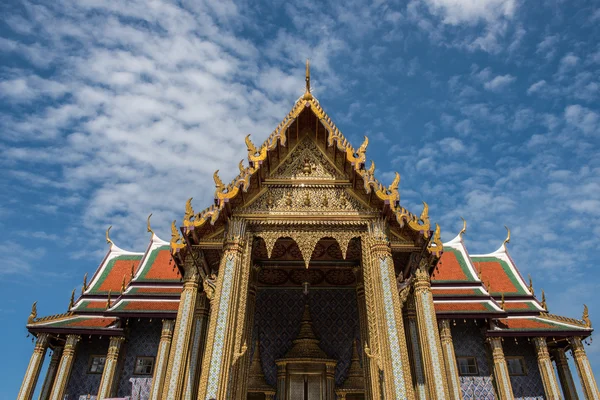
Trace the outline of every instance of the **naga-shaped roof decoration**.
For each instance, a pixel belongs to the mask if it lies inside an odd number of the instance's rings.
[[[258,172],[266,159],[269,151],[275,150],[278,144],[285,147],[287,140],[287,129],[305,109],[310,109],[326,129],[328,146],[336,146],[339,151],[345,153],[347,161],[352,165],[353,169],[363,180],[364,188],[367,194],[372,192],[390,208],[400,226],[408,225],[413,231],[418,232],[425,238],[429,239],[431,226],[428,213],[428,206],[424,201],[424,208],[419,218],[398,204],[400,200],[398,188],[400,181],[400,176],[397,172],[392,184],[386,187],[375,178],[375,165],[372,161],[370,168],[365,169],[366,153],[369,141],[366,135],[360,147],[355,150],[349,142],[322,108],[319,102],[310,92],[310,73],[307,66],[307,73],[306,77],[307,85],[305,94],[298,99],[290,111],[259,148],[250,139],[250,135],[246,136],[245,140],[247,148],[249,165],[245,168],[241,161],[239,166],[240,172],[229,184],[224,184],[218,175],[218,169],[213,176],[216,188],[214,204],[196,214],[191,207],[191,198],[186,204],[186,209],[183,221],[183,226],[186,232],[203,225],[210,221],[211,225],[216,222],[225,205],[239,194],[242,189],[245,193],[249,189],[251,177]],[[428,248],[431,254],[439,257],[443,248],[439,235],[439,226]],[[182,238],[174,233],[171,243],[172,251],[175,252],[183,247]]]

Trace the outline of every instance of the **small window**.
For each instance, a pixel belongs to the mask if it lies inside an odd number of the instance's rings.
[[[525,366],[524,359],[523,357],[506,357],[506,360],[508,368],[509,375],[517,376],[522,375],[526,375],[527,373]]]
[[[478,370],[477,363],[475,357],[457,357],[457,362],[459,370],[459,375],[478,375]]]
[[[92,355],[89,362],[88,373],[93,374],[101,374],[103,371],[106,359],[106,356],[102,355]]]
[[[134,370],[134,375],[152,375],[154,362],[154,357],[146,357],[138,356],[136,358]]]

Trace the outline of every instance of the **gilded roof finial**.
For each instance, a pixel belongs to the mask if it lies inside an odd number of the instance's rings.
[[[592,327],[591,321],[589,317],[589,313],[588,308],[586,304],[584,304],[583,314],[582,319],[586,324],[587,327],[590,328]]]
[[[28,318],[28,324],[30,324],[34,322],[37,317],[37,301],[33,303],[32,306],[31,312]]]
[[[106,305],[106,309],[109,309],[111,305],[111,289],[110,291],[109,289],[108,294]]]
[[[504,247],[506,247],[506,244],[510,243],[511,233],[510,229],[505,225],[505,227],[507,231],[507,236],[503,243]]]
[[[310,76],[310,66],[309,59],[307,59],[306,62],[306,73],[305,80],[306,86],[305,93],[303,97],[304,100],[311,100],[313,97],[311,93]]]
[[[463,227],[459,233],[459,236],[461,236],[466,233],[467,228],[467,224],[466,220],[462,217],[459,217],[462,219],[463,223]]]
[[[243,159],[239,162],[238,166],[240,174],[244,173],[245,169],[244,165],[243,162],[244,164],[244,159]]]
[[[112,227],[113,226],[109,226],[107,230],[106,231],[106,242],[110,245],[111,249],[114,244],[112,240],[110,238],[109,233]]]
[[[150,213],[147,219],[147,231],[152,234],[152,238],[154,236],[154,232],[151,227],[150,221],[151,217],[154,214]]]
[[[124,293],[125,289],[125,285],[126,275],[125,273],[123,276],[121,288],[121,294]]]
[[[82,294],[84,294],[84,293],[87,289],[87,271],[84,275],[82,289]]]
[[[502,292],[501,297],[501,306],[502,310],[505,310],[505,303],[504,292]]]
[[[74,304],[74,301],[75,291],[77,289],[73,289],[70,299],[70,300],[67,312],[68,311],[69,311],[73,308]]]
[[[543,289],[541,290],[542,296],[541,304],[544,309],[547,310],[547,306],[545,293]]]
[[[131,280],[133,280],[135,275],[135,263],[132,263],[131,268]]]
[[[530,274],[528,274],[529,285],[528,288],[532,295],[534,295],[534,290],[532,282],[532,279]]]

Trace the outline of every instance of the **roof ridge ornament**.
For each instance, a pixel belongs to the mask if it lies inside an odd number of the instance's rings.
[[[112,224],[111,227],[110,225],[106,231],[106,241],[110,246],[111,250],[113,245],[114,247],[114,243],[110,238],[109,234],[112,227]]]
[[[147,218],[147,232],[151,233],[153,238],[155,235],[155,234],[151,227],[150,220],[153,214],[151,212]]]
[[[461,237],[466,233],[467,229],[467,222],[461,215],[460,219],[461,218],[463,222],[463,227],[459,233],[460,238]]]
[[[32,305],[31,313],[30,314],[28,318],[28,324],[30,324],[34,323],[37,318],[37,301],[35,301]]]
[[[586,327],[591,328],[592,326],[591,321],[589,317],[589,313],[588,308],[586,304],[584,304],[582,319],[585,322],[586,326]]]
[[[310,63],[308,58],[307,57],[306,64],[305,83],[306,85],[305,92],[303,96],[303,100],[307,100],[308,101],[313,99],[313,97],[311,93],[310,76]]]
[[[503,245],[506,249],[506,245],[509,243],[510,243],[511,236],[511,232],[509,228],[505,225],[504,227],[506,228],[507,232],[507,236],[505,240],[503,241]]]

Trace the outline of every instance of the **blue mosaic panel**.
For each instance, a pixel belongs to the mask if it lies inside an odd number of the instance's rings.
[[[346,378],[351,358],[353,340],[359,337],[359,322],[356,295],[354,289],[310,289],[308,297],[315,335],[321,340],[320,347],[332,358],[339,361],[335,371],[335,379],[336,385],[341,385]],[[291,347],[293,341],[298,333],[304,305],[305,297],[301,290],[279,289],[262,289],[257,292],[256,302],[254,340],[259,333],[261,357],[266,381],[275,388],[277,379],[277,371],[275,360],[284,356]]]
[[[131,378],[152,378],[152,376],[144,375],[133,375],[136,356],[141,356],[156,357],[161,334],[162,324],[161,319],[152,319],[152,323],[148,318],[143,318],[139,321],[133,318],[129,320],[128,329],[129,333],[121,351],[119,375],[119,381],[117,397],[132,396],[132,383],[128,380]]]
[[[468,320],[466,324],[462,321],[456,321],[456,327],[451,320],[451,330],[455,353],[456,357],[467,356],[476,358],[478,369],[478,374],[471,376],[459,376],[463,400],[493,400],[496,398],[492,378],[493,371],[491,361],[489,357],[484,334],[481,330],[482,322],[478,327],[472,320]]]
[[[65,394],[70,398],[79,398],[80,395],[85,395],[90,394],[96,396],[98,392],[102,374],[87,374],[89,361],[91,355],[102,355],[107,356],[109,340],[107,336],[101,339],[97,336],[83,336],[76,349],[75,360]]]
[[[515,400],[541,400],[545,399],[545,393],[541,376],[539,370],[535,349],[533,342],[529,342],[526,338],[517,338],[517,343],[514,338],[510,338],[506,337],[503,343],[503,348],[505,356],[524,356],[525,366],[527,374],[523,376],[510,376],[511,383]]]

